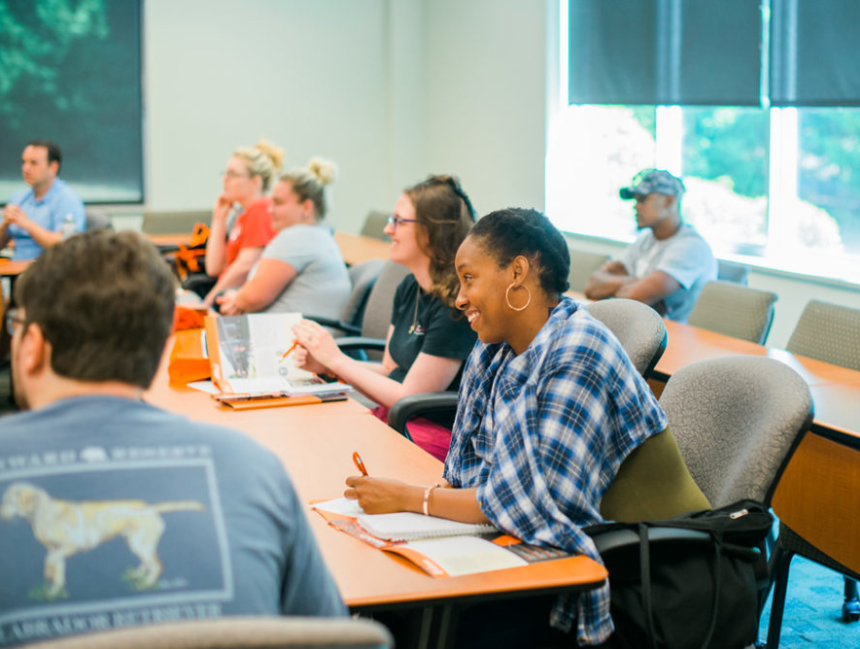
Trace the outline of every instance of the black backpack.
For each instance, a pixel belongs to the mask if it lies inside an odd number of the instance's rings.
[[[616,630],[606,646],[615,649],[739,649],[755,643],[758,631],[759,594],[763,591],[767,573],[764,542],[774,520],[760,501],[744,500],[720,509],[696,512],[665,520],[636,523],[609,523],[591,526],[585,530],[594,540],[609,573],[612,615]]]

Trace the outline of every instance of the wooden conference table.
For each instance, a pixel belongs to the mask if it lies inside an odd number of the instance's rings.
[[[357,474],[351,455],[358,450],[370,474],[395,478],[419,484],[431,484],[441,478],[443,464],[381,422],[356,401],[239,411],[216,405],[208,395],[185,386],[169,384],[165,366],[145,398],[152,403],[195,419],[239,429],[271,450],[282,460],[304,502],[342,496],[345,476]],[[450,641],[451,624],[460,604],[526,591],[536,594],[592,589],[606,579],[606,569],[584,555],[498,571],[439,579],[431,577],[406,560],[378,550],[329,526],[320,515],[310,511],[308,517],[325,559],[349,608],[357,612],[399,608],[421,610],[421,643],[437,638],[439,647]]]

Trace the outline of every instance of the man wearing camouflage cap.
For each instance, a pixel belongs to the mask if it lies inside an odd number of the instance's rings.
[[[609,261],[589,278],[584,294],[591,300],[600,300],[610,297],[625,297],[651,305],[662,315],[679,322],[686,322],[703,286],[717,277],[717,262],[708,244],[694,228],[681,221],[680,201],[685,185],[668,171],[649,169],[636,175],[629,187],[623,187],[618,194],[625,200],[636,198],[636,225],[642,232],[633,244],[616,260]]]

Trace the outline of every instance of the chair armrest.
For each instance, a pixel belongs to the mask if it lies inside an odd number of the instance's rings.
[[[422,416],[432,413],[446,412],[451,413],[456,412],[458,394],[454,392],[428,392],[409,395],[398,400],[390,409],[388,415],[388,425],[409,438],[406,425],[409,420],[417,416]]]
[[[325,327],[342,331],[347,334],[353,336],[359,336],[361,332],[360,327],[353,325],[334,319],[321,316],[307,315],[303,315],[304,319],[313,321]]]
[[[337,338],[333,339],[342,350],[351,350],[355,349],[384,351],[386,343],[385,339],[380,339],[357,336],[351,336],[347,337]]]
[[[616,529],[595,533],[592,538],[600,554],[604,554],[620,548],[637,547],[640,542],[639,534],[629,529]],[[711,535],[704,531],[673,528],[652,527],[647,529],[650,542],[665,542],[681,540],[688,541],[698,541],[711,546],[713,542]]]

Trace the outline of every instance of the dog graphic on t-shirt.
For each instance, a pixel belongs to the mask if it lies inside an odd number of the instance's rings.
[[[157,582],[162,572],[162,564],[157,554],[157,547],[166,527],[162,513],[185,511],[204,511],[204,506],[198,501],[177,501],[152,504],[141,500],[69,501],[53,498],[46,490],[27,482],[15,482],[6,489],[0,502],[0,518],[8,520],[21,516],[30,523],[34,536],[47,550],[44,565],[44,575],[47,585],[41,597],[51,600],[68,596],[66,589],[66,560],[75,554],[90,550],[116,537],[123,537],[130,551],[141,561],[138,566],[128,571],[126,575],[137,590],[151,589]]]

